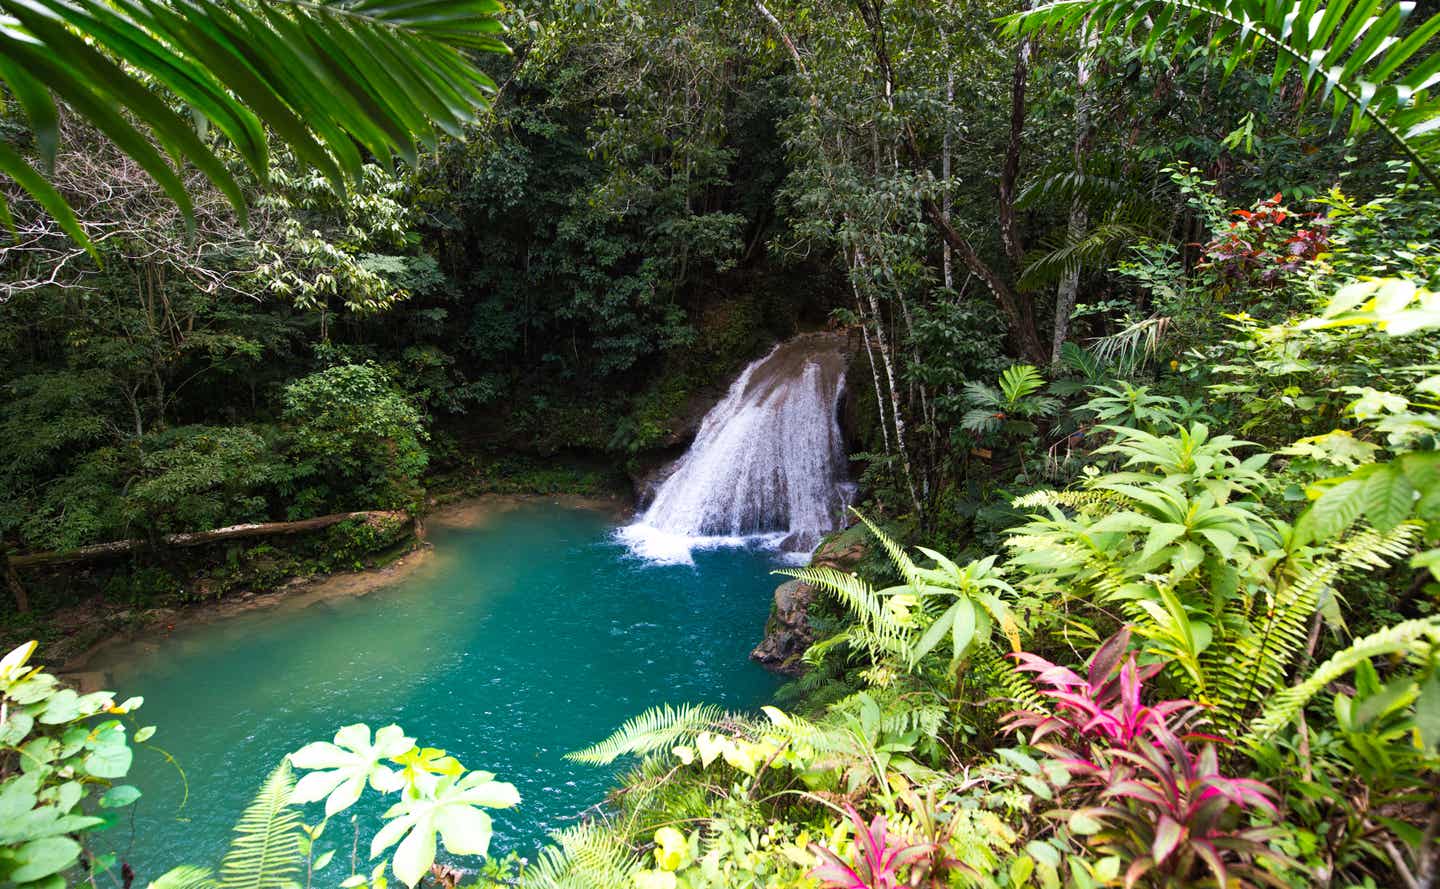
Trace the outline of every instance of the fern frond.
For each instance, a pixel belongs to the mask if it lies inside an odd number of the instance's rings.
[[[190,865],[180,865],[168,871],[150,883],[147,889],[214,889],[215,885],[212,869]]]
[[[1274,697],[1244,739],[1247,744],[1258,745],[1291,723],[1310,700],[1330,684],[1352,671],[1362,662],[1379,656],[1401,652],[1427,659],[1440,645],[1440,615],[1400,623],[1360,639],[1322,664],[1302,683],[1282,691]]]
[[[904,735],[914,732],[923,738],[934,739],[938,737],[948,715],[946,705],[931,701],[915,704],[910,704],[893,709],[888,709],[882,713],[881,732],[894,735]]]
[[[1385,569],[1411,554],[1416,541],[1424,529],[1418,522],[1411,521],[1402,523],[1384,532],[1371,528],[1364,528],[1350,535],[1337,547],[1339,560],[1344,567],[1362,570],[1373,569]]]
[[[902,656],[909,649],[905,642],[908,630],[897,622],[895,616],[885,609],[880,597],[868,583],[853,574],[848,574],[828,566],[819,566],[794,569],[782,569],[775,573],[795,578],[834,595],[856,619],[858,625],[847,630],[847,637],[852,643],[876,655]],[[907,563],[912,576],[918,578],[914,564]]]
[[[666,704],[645,711],[629,720],[612,735],[592,746],[565,754],[565,758],[572,761],[595,765],[606,765],[625,755],[641,755],[668,748],[690,738],[725,718],[725,711],[714,705],[683,705],[677,708]]]
[[[1070,489],[1062,491],[1038,490],[1013,499],[1012,504],[1016,509],[1065,508],[1076,510],[1099,510],[1105,514],[1125,504],[1125,498],[1119,493],[1103,489]]]
[[[847,728],[825,722],[817,722],[787,713],[785,719],[777,723],[767,722],[763,725],[751,726],[756,737],[762,734],[790,745],[808,747],[818,753],[835,754],[854,750],[854,737]],[[851,695],[835,703],[831,710],[841,709],[855,696]]]
[[[919,581],[918,568],[905,551],[903,547],[865,516],[856,511],[856,514],[881,544],[897,570],[907,583],[915,586]]]
[[[537,859],[523,874],[521,884],[532,889],[608,889],[634,885],[634,876],[640,866],[640,859],[606,824],[586,823],[550,834],[551,843],[542,849]]]
[[[234,828],[235,836],[221,864],[218,889],[291,889],[302,872],[304,860],[300,811],[289,803],[294,784],[290,764],[285,760],[271,774]]]
[[[1420,529],[1415,523],[1405,523],[1383,532],[1370,528],[1361,529],[1332,546],[1329,556],[1303,567],[1287,586],[1270,598],[1266,613],[1258,618],[1247,615],[1235,615],[1239,631],[1219,640],[1203,663],[1216,694],[1217,706],[1211,716],[1220,728],[1229,729],[1240,726],[1248,710],[1281,686],[1307,639],[1307,625],[1327,591],[1333,591],[1336,582],[1346,569],[1381,570],[1409,555]]]
[[[985,664],[992,680],[1012,702],[1010,709],[1047,713],[1052,712],[1047,699],[1042,695],[1029,674],[1018,669],[1016,662],[1012,659],[1004,657],[993,648],[984,647],[976,650],[980,656],[987,659]]]
[[[1217,727],[1227,729],[1238,726],[1251,706],[1283,682],[1287,670],[1307,641],[1306,625],[1318,606],[1319,590],[1330,585],[1339,571],[1337,563],[1317,568],[1272,601],[1257,632],[1246,628],[1212,647],[1201,660],[1215,705],[1210,718]]]

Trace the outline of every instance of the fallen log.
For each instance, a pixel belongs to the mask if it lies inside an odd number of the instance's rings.
[[[316,531],[351,520],[374,520],[388,518],[412,519],[404,510],[374,510],[334,514],[298,521],[241,524],[207,531],[189,532],[164,535],[159,540],[160,544],[168,546],[187,547],[237,539],[300,534]],[[22,569],[79,563],[123,555],[145,547],[147,541],[134,539],[90,545],[71,550],[9,555],[9,567]]]

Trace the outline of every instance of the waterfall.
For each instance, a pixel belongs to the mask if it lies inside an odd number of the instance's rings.
[[[717,546],[763,544],[790,554],[809,554],[823,535],[838,528],[853,487],[846,479],[846,456],[836,411],[844,389],[845,345],[842,336],[812,333],[788,340],[745,368],[722,401],[705,416],[693,444],[660,487],[649,509],[633,524],[620,530],[620,537],[637,555],[654,561],[689,563],[693,549]]]

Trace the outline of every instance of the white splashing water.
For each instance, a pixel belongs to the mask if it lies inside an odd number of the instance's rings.
[[[721,546],[763,545],[804,560],[825,533],[838,529],[853,486],[847,482],[845,450],[836,410],[844,389],[844,339],[831,334],[808,334],[786,341],[746,368],[729,389],[727,396],[706,415],[694,442],[659,489],[651,506],[635,523],[620,530],[619,536],[637,556],[660,563],[691,563],[693,550]]]

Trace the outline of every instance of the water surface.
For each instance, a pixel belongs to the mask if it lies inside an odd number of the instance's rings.
[[[138,750],[131,780],[145,792],[132,821],[110,834],[143,885],[176,863],[217,864],[228,843],[231,826],[266,774],[284,754],[347,723],[398,724],[423,744],[447,749],[471,769],[483,768],[518,786],[521,807],[497,813],[493,851],[531,855],[547,833],[602,799],[615,771],[571,764],[561,755],[603,738],[627,718],[654,704],[707,701],[742,709],[763,704],[777,682],[746,657],[762,631],[774,585],[772,556],[746,548],[697,552],[693,565],[653,565],[638,560],[612,539],[613,523],[603,512],[534,502],[496,514],[475,528],[433,528],[434,557],[393,587],[358,597],[324,600],[305,608],[258,611],[177,633],[158,650],[113,670],[111,688],[147,698],[138,721],[160,727],[151,743],[174,755],[188,779],[189,799],[181,808],[184,783],[156,750]],[[352,828],[345,822],[329,830],[347,858]],[[348,869],[337,860],[334,883]],[[361,830],[362,860],[368,835]]]

